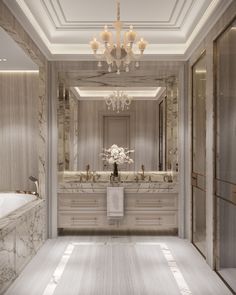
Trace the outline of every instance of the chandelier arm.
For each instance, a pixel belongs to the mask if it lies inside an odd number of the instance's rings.
[[[134,53],[132,49],[127,56],[128,57],[132,60],[137,61],[138,61],[142,58],[143,54],[139,53]]]
[[[106,104],[108,107],[109,110],[111,106],[114,112],[115,110],[118,114],[120,111],[124,111],[125,109],[129,109],[129,105],[130,105],[133,98],[134,97],[129,97],[126,93],[118,89],[115,91],[107,97],[104,97]]]

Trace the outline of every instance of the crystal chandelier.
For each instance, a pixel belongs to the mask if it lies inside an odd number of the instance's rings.
[[[100,44],[95,37],[90,43],[90,45],[98,62],[98,67],[102,67],[102,61],[105,61],[108,65],[108,72],[112,72],[112,67],[116,67],[117,74],[120,74],[121,67],[124,67],[125,71],[129,73],[129,66],[132,61],[135,61],[135,66],[138,67],[139,65],[139,61],[142,56],[145,49],[148,43],[142,38],[136,43],[140,53],[136,54],[133,49],[136,40],[137,34],[133,29],[133,25],[130,25],[130,29],[124,33],[123,40],[123,44],[121,38],[122,23],[120,20],[120,4],[119,0],[117,0],[117,19],[113,25],[115,29],[116,33],[116,44],[113,40],[112,32],[109,31],[107,26],[105,24],[104,30],[100,34],[101,39],[104,44],[101,54],[96,53],[100,47]]]
[[[122,91],[117,90],[107,97],[105,97],[105,101],[109,111],[112,107],[112,110],[117,112],[118,113],[121,111],[128,110],[130,105],[133,98],[129,96]]]

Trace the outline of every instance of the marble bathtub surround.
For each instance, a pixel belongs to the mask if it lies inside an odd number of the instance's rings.
[[[13,193],[9,192],[10,193],[0,193],[0,219],[10,214],[19,208],[32,201],[36,200],[37,196],[34,194]]]
[[[43,243],[45,238],[45,229],[44,225],[45,215],[45,201],[37,199],[31,202],[30,202],[6,216],[0,219],[0,293],[1,295],[19,274],[23,268],[36,253],[37,251]]]

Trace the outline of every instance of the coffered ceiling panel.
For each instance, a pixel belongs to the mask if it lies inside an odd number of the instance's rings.
[[[42,0],[45,8],[50,15],[55,27],[62,29],[67,28],[74,28],[78,29],[85,28],[97,28],[97,26],[103,26],[105,23],[111,26],[116,16],[116,8],[115,1],[101,0],[99,1],[87,0],[85,6],[83,0],[50,0],[52,1]],[[154,27],[158,26],[163,27],[174,27],[177,25],[177,21],[184,15],[181,14],[183,7],[185,11],[189,9],[193,2],[193,0],[166,0],[164,8],[160,9],[163,3],[163,0],[149,0],[145,2],[145,11],[143,5],[142,1],[131,0],[127,1],[123,0],[121,3],[121,16],[123,21],[127,24],[131,23],[136,25],[138,27]],[[110,14],[107,13],[108,10]]]
[[[116,18],[116,0],[39,0],[35,1],[31,0],[3,0],[6,4],[20,21],[33,38],[49,56],[50,59],[71,58],[92,59],[93,56],[89,46],[90,40],[100,32],[106,23],[112,31],[112,25]],[[186,51],[191,45],[194,39],[207,33],[207,32],[233,0],[148,0],[142,1],[138,0],[120,0],[121,6],[121,20],[124,24],[125,30],[131,23],[140,36],[144,37],[149,43],[146,54],[150,56],[161,55],[168,55],[184,59],[184,55]]]

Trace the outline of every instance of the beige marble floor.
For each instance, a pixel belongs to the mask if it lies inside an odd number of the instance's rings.
[[[151,294],[170,295],[186,294],[201,295],[227,295],[231,294],[216,274],[210,269],[196,249],[188,242],[175,237],[107,236],[86,236],[63,237],[53,240],[49,239],[5,294],[10,295],[91,295],[147,295]]]

